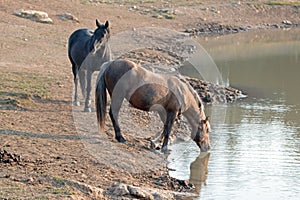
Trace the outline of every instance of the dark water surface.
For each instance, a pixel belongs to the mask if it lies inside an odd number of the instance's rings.
[[[287,30],[262,31],[216,37],[201,38],[197,39],[211,56],[220,70],[225,83],[245,91],[249,97],[233,104],[206,106],[206,113],[211,116],[212,131],[211,138],[213,147],[210,154],[201,154],[193,142],[182,143],[171,146],[173,150],[169,158],[169,167],[176,171],[170,171],[171,176],[182,179],[188,179],[195,184],[199,195],[198,199],[225,199],[300,199],[300,83],[300,29]]]

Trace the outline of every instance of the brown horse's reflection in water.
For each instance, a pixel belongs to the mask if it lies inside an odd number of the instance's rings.
[[[204,183],[205,186],[208,172],[208,165],[210,154],[211,153],[205,152],[201,152],[199,156],[195,159],[195,161],[191,163],[190,168],[190,181],[195,187],[197,194],[200,194],[201,188]]]
[[[204,106],[200,98],[190,85],[180,76],[157,74],[147,70],[136,64],[127,60],[115,60],[103,64],[99,73],[96,84],[95,99],[97,119],[101,129],[105,126],[105,122],[107,99],[106,89],[111,97],[111,104],[109,113],[115,132],[115,138],[120,142],[125,143],[126,141],[121,132],[118,120],[119,111],[125,97],[132,106],[138,109],[146,111],[157,111],[164,125],[163,132],[159,137],[152,141],[154,143],[163,138],[162,151],[167,151],[168,140],[176,117],[181,114],[187,119],[192,128],[191,138],[194,140],[201,150],[207,152],[210,148],[209,136],[210,126],[209,121],[204,112]]]

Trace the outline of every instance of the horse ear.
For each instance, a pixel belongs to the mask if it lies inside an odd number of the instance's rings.
[[[98,20],[97,18],[96,21],[96,26],[99,27],[101,26],[101,24]]]
[[[109,26],[109,22],[107,20],[105,23],[105,28],[107,29]]]
[[[207,116],[205,120],[205,122],[208,122],[210,120],[210,116]]]

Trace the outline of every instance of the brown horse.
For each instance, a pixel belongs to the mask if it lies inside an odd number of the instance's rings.
[[[146,111],[157,111],[164,124],[163,134],[160,138],[164,138],[162,147],[162,151],[166,151],[168,143],[169,136],[176,117],[181,114],[186,117],[192,128],[191,138],[193,139],[202,151],[208,151],[210,148],[209,136],[210,126],[208,119],[205,115],[202,101],[190,85],[178,76],[158,74],[151,72],[132,62],[127,60],[114,60],[103,64],[99,73],[96,84],[95,99],[97,119],[101,129],[105,126],[106,109],[107,101],[107,97],[106,88],[111,98],[111,104],[109,114],[115,130],[115,138],[120,142],[125,143],[126,141],[121,133],[118,121],[118,114],[125,97],[132,106],[138,109]]]

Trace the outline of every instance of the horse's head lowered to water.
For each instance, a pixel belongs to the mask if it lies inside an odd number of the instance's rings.
[[[211,130],[209,121],[209,117],[206,117],[203,121],[203,119],[201,120],[197,130],[196,135],[194,138],[194,140],[198,146],[201,150],[201,151],[206,152],[210,150],[210,144],[209,133]]]

